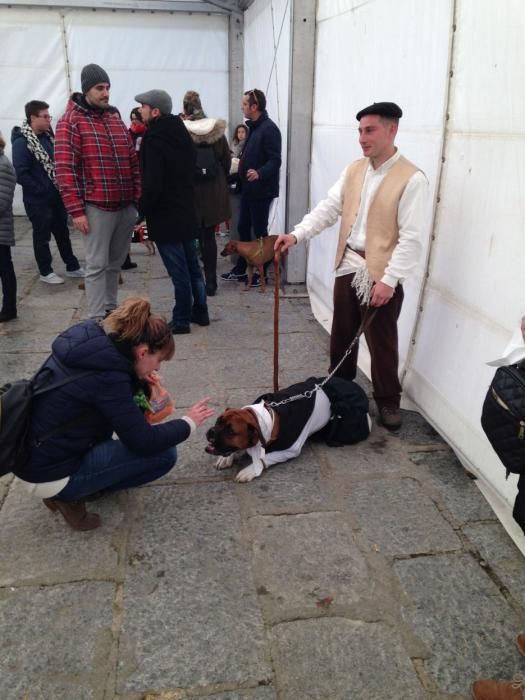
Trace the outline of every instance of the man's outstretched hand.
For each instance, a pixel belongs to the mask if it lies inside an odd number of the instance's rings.
[[[293,234],[280,234],[275,242],[274,247],[274,251],[277,252],[279,251],[281,254],[285,254],[289,248],[297,243],[297,237]]]

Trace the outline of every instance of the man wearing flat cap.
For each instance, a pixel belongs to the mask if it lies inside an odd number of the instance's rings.
[[[172,114],[172,99],[165,90],[153,89],[135,96],[135,100],[141,104],[140,111],[143,120],[147,127],[140,147],[140,166],[142,178],[142,195],[139,205],[140,215],[145,217],[148,228],[148,237],[155,242],[175,289],[175,303],[172,313],[171,327],[173,334],[191,333],[190,323],[209,325],[209,319],[204,278],[198,261],[194,240],[197,236],[197,217],[194,200],[193,180],[195,171],[196,155],[192,139],[181,118]]]
[[[110,80],[105,70],[96,64],[88,64],[81,71],[82,92],[72,94],[64,114],[57,124],[55,149],[56,177],[62,199],[76,229],[83,234],[86,262],[85,285],[89,317],[100,320],[117,306],[117,293],[120,270],[129,249],[130,235],[137,216],[136,208],[140,195],[140,175],[137,156],[126,126],[122,121],[118,110],[109,104]]]
[[[359,123],[359,142],[365,156],[346,167],[325,200],[321,201],[294,229],[293,233],[280,235],[274,247],[283,252],[296,243],[310,239],[335,223],[341,217],[335,261],[334,310],[330,346],[330,371],[338,365],[356,334],[369,306],[375,309],[375,315],[365,329],[365,336],[370,351],[372,382],[380,420],[387,429],[394,430],[401,426],[400,400],[401,388],[398,373],[398,344],[397,323],[403,300],[402,283],[415,268],[421,253],[428,192],[428,182],[423,172],[400,154],[394,143],[402,110],[393,102],[378,102],[360,111],[355,115]],[[356,376],[358,347],[357,346],[336,371],[337,376],[350,380]]]

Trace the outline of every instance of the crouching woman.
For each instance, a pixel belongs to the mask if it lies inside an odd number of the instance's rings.
[[[177,455],[175,446],[187,439],[197,426],[213,414],[205,399],[191,407],[182,418],[155,425],[149,424],[134,397],[156,379],[156,372],[164,360],[169,360],[174,356],[175,348],[172,332],[163,318],[151,313],[149,301],[136,297],[127,300],[103,321],[86,320],[76,324],[59,335],[52,344],[52,353],[44,365],[45,382],[51,384],[72,376],[77,378],[34,398],[31,425],[31,449],[27,466],[14,472],[51,511],[59,511],[70,526],[77,530],[89,530],[100,526],[100,515],[87,512],[83,499],[97,492],[131,488],[150,482],[166,474],[175,464]],[[114,432],[118,439],[111,439]]]

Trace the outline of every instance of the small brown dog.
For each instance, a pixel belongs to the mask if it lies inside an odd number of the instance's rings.
[[[222,251],[221,256],[225,257],[236,253],[246,260],[247,264],[247,279],[245,291],[249,289],[251,286],[255,269],[258,271],[261,283],[261,292],[265,293],[266,283],[263,265],[273,259],[275,254],[274,249],[274,244],[278,237],[277,235],[269,235],[247,243],[235,240],[230,240]]]

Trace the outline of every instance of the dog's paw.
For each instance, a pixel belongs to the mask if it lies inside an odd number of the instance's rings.
[[[256,470],[253,464],[245,468],[240,471],[235,478],[235,482],[243,483],[250,482],[259,475]]]
[[[221,470],[229,468],[233,465],[234,458],[234,454],[224,457],[222,456],[217,458],[215,465],[216,470]]]

